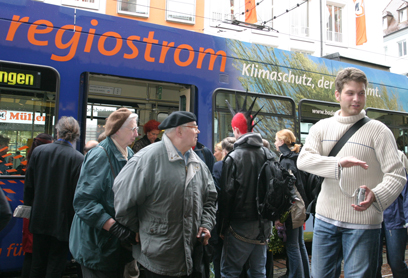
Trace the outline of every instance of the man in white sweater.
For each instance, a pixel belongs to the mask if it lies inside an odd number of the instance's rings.
[[[397,148],[393,134],[385,125],[376,120],[371,120],[363,126],[352,136],[335,157],[327,157],[331,150],[337,142],[352,125],[365,116],[364,108],[366,100],[367,79],[363,71],[353,68],[346,68],[338,73],[335,82],[336,89],[335,96],[339,102],[341,109],[332,117],[320,121],[311,128],[305,144],[299,156],[297,163],[299,169],[325,178],[317,201],[312,252],[312,276],[316,278],[339,277],[341,272],[341,262],[344,257],[344,277],[375,277],[382,218],[382,212],[397,198],[406,182],[404,169],[397,153]],[[364,201],[358,204],[354,195],[359,188],[364,188],[366,192]]]

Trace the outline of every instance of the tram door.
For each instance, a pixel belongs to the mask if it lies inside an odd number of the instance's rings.
[[[122,107],[127,108],[138,115],[139,136],[135,139],[138,140],[144,136],[143,127],[146,122],[152,119],[162,122],[171,112],[180,110],[187,111],[191,111],[193,97],[191,86],[170,83],[166,83],[136,79],[114,76],[110,76],[93,73],[86,73],[84,76],[86,86],[85,86],[87,98],[86,103],[86,120],[86,128],[83,133],[85,137],[84,143],[90,140],[98,140],[105,128],[105,119],[114,111]]]

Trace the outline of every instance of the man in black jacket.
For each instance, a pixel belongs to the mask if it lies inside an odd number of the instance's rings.
[[[265,277],[266,273],[266,257],[267,247],[266,243],[257,238],[260,233],[259,222],[256,199],[256,187],[259,173],[262,166],[266,160],[265,154],[262,148],[263,144],[260,134],[252,132],[254,126],[253,120],[257,113],[253,117],[250,110],[248,111],[235,113],[231,123],[235,137],[237,140],[234,145],[234,149],[224,160],[220,183],[221,191],[219,203],[219,208],[221,219],[221,236],[224,240],[223,252],[221,260],[221,269],[222,277],[239,277],[245,263],[248,261],[249,265],[248,274],[251,277]],[[264,232],[265,236],[270,235],[271,229],[271,222],[264,219]],[[229,109],[233,112],[232,108]]]
[[[32,207],[31,212],[29,229],[33,236],[33,258],[30,278],[62,277],[69,251],[68,244],[70,227],[74,215],[73,198],[84,156],[73,148],[72,144],[76,141],[80,133],[78,122],[72,117],[62,117],[56,126],[58,140],[51,144],[46,144],[36,147],[32,153],[25,177],[24,204]]]

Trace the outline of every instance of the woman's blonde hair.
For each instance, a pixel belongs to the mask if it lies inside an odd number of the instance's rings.
[[[276,138],[280,140],[283,140],[286,145],[294,152],[299,153],[301,146],[300,144],[296,144],[296,138],[292,131],[287,129],[285,129],[278,131],[276,134]]]
[[[215,145],[214,149],[216,150],[217,149],[220,151],[222,151],[222,144],[221,146],[222,141],[220,142],[219,142]]]

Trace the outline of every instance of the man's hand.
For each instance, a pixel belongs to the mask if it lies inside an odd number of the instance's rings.
[[[135,245],[137,244],[136,239],[136,234],[132,231],[126,227],[117,222],[115,222],[111,227],[109,230],[109,234],[110,233],[126,244],[131,245]]]
[[[365,200],[359,204],[361,205],[359,207],[358,204],[352,204],[352,207],[357,211],[363,211],[367,210],[376,199],[374,194],[367,186],[363,185],[364,186],[360,186],[360,188],[364,188],[366,190],[365,195]]]
[[[349,157],[344,157],[339,160],[340,167],[347,168],[355,166],[359,166],[365,169],[368,169],[368,164],[364,161],[359,160],[356,158],[352,156],[347,156]]]
[[[201,237],[201,234],[204,233],[204,240],[202,241],[203,245],[207,245],[210,238],[211,238],[211,234],[209,230],[205,228],[201,227],[200,226],[197,236],[198,241]]]

